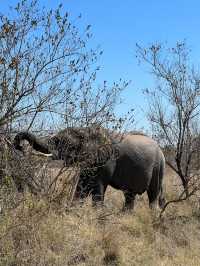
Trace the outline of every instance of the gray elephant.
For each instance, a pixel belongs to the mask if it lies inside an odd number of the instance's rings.
[[[75,195],[81,199],[91,194],[94,203],[103,202],[106,189],[108,185],[116,189],[123,191],[125,198],[125,208],[133,208],[136,194],[141,194],[147,191],[149,202],[151,208],[158,205],[162,208],[165,203],[163,192],[163,180],[165,164],[165,159],[163,154],[157,143],[147,136],[136,134],[127,135],[119,142],[113,139],[107,143],[103,142],[104,137],[101,132],[94,131],[89,128],[68,128],[60,132],[49,140],[47,144],[42,143],[33,135],[26,132],[22,132],[16,135],[14,142],[15,147],[20,150],[21,148],[20,142],[25,139],[37,150],[44,153],[52,153],[53,158],[65,160],[66,166],[70,166],[79,160],[81,167],[81,172]]]

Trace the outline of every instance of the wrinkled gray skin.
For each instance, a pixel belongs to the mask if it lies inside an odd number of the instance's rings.
[[[92,145],[90,145],[90,138],[87,139],[87,143],[81,145],[84,141],[79,141],[80,136],[76,131],[76,136],[73,136],[74,132],[69,130],[67,130],[64,138],[66,143],[73,142],[74,146],[70,144],[70,149],[66,153],[66,147],[59,142],[59,138],[56,137],[57,157],[56,159],[64,159],[67,166],[70,166],[72,160],[70,154],[73,154],[73,161],[76,161],[76,154],[89,154],[89,152],[94,153],[96,157],[100,157],[92,164],[93,170],[86,171],[85,169],[82,169],[77,187],[76,193],[75,195],[80,198],[87,197],[90,193],[94,203],[103,202],[106,189],[108,185],[109,185],[116,189],[123,191],[125,198],[125,208],[130,209],[134,208],[134,199],[137,194],[141,194],[147,191],[149,202],[151,208],[159,206],[162,208],[165,202],[163,194],[163,179],[165,164],[164,156],[161,150],[155,141],[148,137],[143,135],[127,135],[120,143],[116,142],[111,145],[112,152],[105,153],[105,149],[102,153],[99,148],[98,153],[93,152],[94,144],[91,140]],[[21,140],[24,139],[28,140],[33,147],[42,152],[49,153],[47,146],[43,146],[34,136],[29,133],[22,133],[17,134],[14,141],[15,147],[19,149]],[[102,157],[106,157],[104,161],[102,161]],[[83,139],[83,134],[81,134],[81,139]],[[110,156],[114,154],[118,156]]]
[[[134,208],[134,200],[136,195],[144,193],[146,190],[148,195],[150,208],[158,207],[158,203],[162,209],[165,203],[163,192],[163,179],[165,164],[165,159],[163,154],[157,143],[147,136],[139,135],[129,135],[124,138],[120,144],[116,144],[119,154],[117,158],[108,160],[105,164],[96,171],[93,178],[91,173],[87,174],[83,173],[80,177],[80,180],[78,185],[76,194],[80,197],[86,196],[91,192],[94,202],[100,201],[103,202],[106,189],[109,184],[112,187],[123,191],[125,198],[125,208],[130,209]],[[84,194],[81,192],[84,191]]]

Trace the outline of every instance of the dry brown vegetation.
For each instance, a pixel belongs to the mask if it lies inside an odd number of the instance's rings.
[[[123,204],[123,197],[120,192],[110,188],[106,194],[105,206],[102,208],[92,208],[90,199],[86,200],[82,206],[78,201],[66,210],[65,206],[58,207],[28,193],[23,198],[16,194],[10,184],[10,190],[1,190],[1,202],[2,210],[0,216],[0,265],[138,265],[178,265],[199,265],[200,257],[199,251],[200,239],[199,231],[200,227],[199,208],[196,198],[191,198],[187,201],[168,206],[162,221],[157,221],[149,209],[146,195],[138,197],[134,213],[124,213],[121,211]],[[167,168],[166,175],[166,191],[168,199],[175,198],[180,187],[172,171]],[[5,198],[3,202],[2,194]],[[7,209],[2,207],[7,205]]]

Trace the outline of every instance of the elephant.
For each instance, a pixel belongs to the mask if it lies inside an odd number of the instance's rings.
[[[59,132],[58,134],[49,139],[48,143],[44,144],[32,134],[27,132],[21,132],[16,135],[14,141],[15,148],[21,150],[20,141],[26,139],[31,144],[34,149],[46,154],[52,154],[52,159],[60,159],[65,161],[66,166],[70,166],[79,160],[81,169],[79,180],[76,190],[75,196],[79,198],[84,198],[91,194],[93,203],[95,204],[104,202],[104,195],[108,185],[123,192],[125,197],[125,209],[133,209],[135,197],[137,194],[141,195],[146,191],[148,195],[150,209],[159,206],[161,209],[165,203],[165,199],[163,191],[163,181],[165,165],[165,159],[162,150],[156,142],[148,136],[140,134],[126,134],[120,142],[115,138],[111,138],[106,142],[102,131],[96,131],[89,128],[68,128]]]

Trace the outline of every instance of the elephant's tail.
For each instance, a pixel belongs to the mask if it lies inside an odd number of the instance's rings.
[[[163,208],[166,202],[164,194],[164,189],[163,185],[164,187],[163,181],[164,177],[165,163],[165,159],[163,153],[162,156],[163,157],[160,164],[159,174],[160,188],[159,200],[159,204],[160,208]]]
[[[14,139],[14,147],[19,150],[22,151],[21,141],[23,140],[27,140],[32,147],[37,151],[41,151],[40,152],[49,154],[50,152],[48,146],[40,141],[32,134],[28,132],[21,132],[17,134]]]

